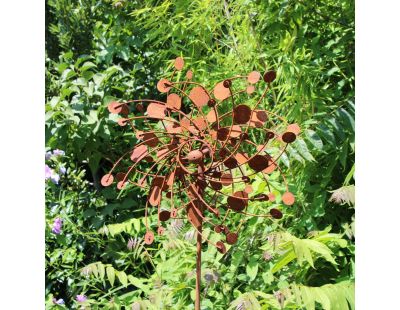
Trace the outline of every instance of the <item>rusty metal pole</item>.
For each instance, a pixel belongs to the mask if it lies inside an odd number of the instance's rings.
[[[201,290],[201,260],[202,238],[202,222],[201,220],[197,233],[197,242],[196,265],[196,293],[195,306],[195,310],[200,310],[201,300],[200,294]],[[196,189],[199,193],[201,196],[203,193],[203,188],[200,184],[200,183],[204,178],[204,162],[202,161],[198,166],[198,172],[199,174]],[[203,209],[204,209],[201,203],[199,202],[199,209],[203,214]]]
[[[200,310],[200,305],[201,301],[200,301],[201,281],[201,255],[202,241],[202,237],[200,233],[202,233],[202,224],[199,229],[199,232],[197,232],[197,248],[196,267],[196,293],[195,306],[195,310]]]

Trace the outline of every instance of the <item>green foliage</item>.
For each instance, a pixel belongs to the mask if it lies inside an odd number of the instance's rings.
[[[60,177],[58,185],[46,180],[46,309],[69,309],[146,309],[192,309],[195,281],[195,249],[191,227],[178,221],[169,223],[164,236],[159,236],[151,246],[144,246],[142,238],[145,232],[143,220],[145,195],[139,188],[119,194],[113,189],[100,187],[99,179],[126,147],[136,143],[136,138],[121,131],[105,107],[110,101],[137,98],[160,98],[155,86],[161,75],[172,68],[171,58],[183,56],[187,65],[195,72],[194,78],[209,85],[226,76],[274,68],[277,72],[277,78],[264,106],[300,125],[303,130],[298,140],[288,148],[288,156],[281,156],[282,163],[288,168],[291,191],[296,193],[297,201],[293,207],[282,207],[279,184],[274,190],[278,200],[269,204],[254,203],[252,208],[260,208],[266,212],[270,207],[285,208],[284,219],[274,222],[261,218],[250,219],[243,227],[238,243],[230,247],[226,256],[207,246],[203,253],[203,309],[354,309],[354,81],[354,1],[276,1],[229,1],[185,0],[171,1],[79,0],[46,0],[46,150],[63,149],[65,154],[45,161]],[[50,231],[57,216],[63,219],[60,235]],[[256,179],[254,189],[261,193],[266,185],[263,179]],[[77,303],[75,296],[83,293],[89,298],[83,303]],[[64,298],[65,305],[55,305],[52,298]],[[271,174],[272,185],[279,175]],[[59,172],[62,166],[66,168],[66,175]]]

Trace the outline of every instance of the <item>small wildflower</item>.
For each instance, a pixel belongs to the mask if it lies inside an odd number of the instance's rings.
[[[59,299],[57,300],[56,298],[52,298],[54,299],[52,300],[54,304],[60,305],[64,305],[65,303],[63,299]]]
[[[45,155],[45,159],[47,160],[51,160],[50,159],[52,156],[52,152],[51,151],[47,151]]]
[[[128,249],[132,251],[136,246],[138,242],[138,240],[136,236],[135,239],[130,238],[128,241],[127,246]]]
[[[52,229],[52,232],[56,234],[60,234],[61,233],[62,223],[62,219],[60,218],[56,218],[54,221]]]
[[[190,241],[194,240],[195,236],[195,230],[190,230],[184,234],[184,238],[186,241]]]
[[[276,291],[275,293],[274,291],[274,296],[280,304],[282,308],[284,303],[285,298],[283,293],[280,291]]]
[[[61,150],[57,149],[53,151],[53,155],[56,156],[64,156],[65,154],[65,152]]]
[[[45,180],[47,180],[51,177],[52,173],[52,169],[47,165],[45,165]]]
[[[265,261],[269,261],[273,258],[272,254],[267,251],[266,250],[263,254],[263,258]]]
[[[84,302],[88,299],[87,298],[86,296],[82,294],[83,295],[78,295],[76,296],[76,300],[79,302]]]
[[[65,175],[66,171],[66,168],[64,166],[60,166],[59,171],[59,172],[61,175]]]
[[[51,173],[50,179],[54,184],[58,184],[60,179],[60,178],[59,174],[58,174],[53,171],[52,170],[52,175]]]

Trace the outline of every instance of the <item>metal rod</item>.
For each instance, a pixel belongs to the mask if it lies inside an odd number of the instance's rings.
[[[195,310],[200,310],[200,306],[201,302],[200,298],[201,282],[201,258],[202,238],[202,234],[201,236],[202,229],[202,225],[201,225],[198,230],[197,235],[197,247],[196,268],[196,293],[195,306]]]

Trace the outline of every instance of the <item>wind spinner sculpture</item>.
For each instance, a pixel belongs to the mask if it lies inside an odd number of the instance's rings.
[[[288,189],[287,183],[278,163],[288,144],[295,141],[300,129],[297,124],[287,124],[283,118],[269,111],[262,109],[261,104],[276,76],[275,71],[268,71],[263,75],[262,92],[256,89],[261,79],[261,73],[254,71],[245,76],[233,76],[217,83],[211,91],[199,83],[192,81],[193,72],[188,70],[182,79],[183,74],[176,74],[184,68],[184,59],[179,57],[174,60],[174,71],[169,79],[161,78],[156,87],[165,97],[165,101],[141,99],[124,102],[112,102],[107,106],[110,112],[121,116],[118,121],[119,126],[130,126],[135,133],[138,142],[120,158],[116,162],[109,173],[102,177],[101,182],[102,186],[109,186],[117,179],[117,188],[121,190],[128,184],[148,189],[148,197],[145,209],[146,232],[144,242],[149,245],[154,241],[154,233],[148,222],[148,215],[157,212],[158,217],[157,234],[162,235],[164,231],[163,224],[171,218],[187,218],[197,232],[196,289],[195,310],[200,309],[201,255],[202,242],[205,241],[214,246],[222,253],[226,252],[226,244],[232,245],[237,242],[243,221],[249,216],[258,216],[278,219],[282,218],[282,212],[276,208],[271,208],[268,214],[259,214],[255,211],[249,213],[249,203],[256,201],[266,202],[275,200],[268,177],[275,171],[280,172],[285,189],[281,197],[283,204],[290,206],[295,202],[295,197]],[[203,225],[210,225],[216,233],[221,235],[221,241],[214,243],[202,236]],[[256,175],[265,179],[269,191],[259,194],[251,187]],[[239,221],[237,228],[226,226],[228,215]],[[181,81],[171,81],[175,75],[182,77]]]

